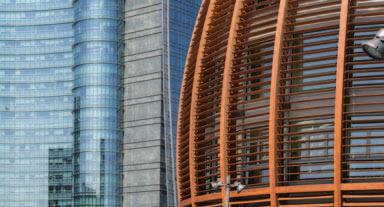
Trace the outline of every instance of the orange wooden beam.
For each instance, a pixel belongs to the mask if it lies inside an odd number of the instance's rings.
[[[288,186],[276,186],[276,194],[298,193],[321,192],[330,192],[334,190],[334,184],[316,184],[314,185]],[[341,185],[341,191],[352,191],[359,190],[363,191],[368,190],[384,190],[384,183],[345,183]],[[241,198],[257,196],[266,195],[270,193],[270,188],[266,187],[267,188],[260,188],[246,189],[239,194],[235,191],[231,191],[231,198]],[[214,193],[212,194],[202,195],[195,198],[196,203],[202,202],[206,202],[221,199],[221,193]],[[191,203],[189,198],[188,200],[182,201],[182,206],[185,206]]]
[[[244,5],[244,0],[236,0],[232,17],[231,23],[228,40],[228,45],[226,51],[226,56],[224,68],[222,88],[221,97],[220,120],[220,176],[222,181],[225,182],[228,173],[227,166],[228,166],[227,153],[228,128],[230,97],[231,81],[234,53],[236,41],[238,26],[240,19],[241,11]],[[226,206],[226,195],[225,186],[222,186],[221,190],[222,198],[222,202],[223,206]]]
[[[196,203],[210,201],[214,200],[218,200],[220,199],[221,201],[221,193],[214,193],[212,194],[201,195],[195,198],[197,199],[195,201]]]
[[[342,207],[342,195],[341,191],[342,175],[342,140],[343,118],[343,108],[344,86],[345,62],[346,44],[348,20],[349,4],[349,0],[342,0],[341,6],[339,35],[338,50],[337,69],[336,76],[335,109],[335,113],[334,122],[335,120],[334,129],[334,207]]]
[[[181,207],[186,206],[192,205],[191,204],[191,199],[189,199],[191,198],[179,201],[178,205]]]
[[[341,190],[344,191],[361,190],[365,191],[366,190],[384,190],[384,183],[344,183],[342,184],[341,185]]]
[[[192,46],[196,37],[196,34],[200,28],[197,28],[199,22],[198,22],[202,15],[206,14],[203,14],[204,8],[204,6],[208,0],[203,0],[197,17],[197,21],[195,23],[194,31],[193,31],[186,59],[185,68],[188,69],[191,64],[194,64],[189,61],[194,61],[196,60],[191,60],[191,56],[194,51],[192,51]],[[180,96],[178,116],[178,123],[179,125],[182,121],[181,119],[182,115],[182,107],[184,103],[184,90],[187,76],[186,75],[188,71],[185,71],[183,77],[183,81],[182,83]],[[176,158],[176,172],[178,191],[178,203],[181,204],[181,190],[180,188],[181,184],[179,172],[179,162]],[[183,140],[179,140],[181,139],[181,134],[179,126],[177,129],[177,136],[176,153],[177,157],[179,154],[180,145],[178,144]]]
[[[269,127],[269,157],[270,189],[271,207],[277,207],[278,205],[276,192],[277,180],[277,149],[276,142],[277,144],[278,112],[278,107],[279,83],[282,57],[283,39],[284,35],[288,4],[288,0],[281,0],[280,3],[278,16],[276,29],[274,50],[272,68],[271,84],[270,95],[270,104]]]
[[[276,187],[276,192],[280,194],[291,193],[310,192],[321,192],[332,191],[333,189],[333,185],[331,184],[323,184],[319,185],[311,185],[293,186],[284,186]]]
[[[205,45],[207,41],[207,36],[212,17],[214,13],[213,10],[217,0],[210,0],[205,21],[204,24],[203,29],[199,45],[199,49],[196,60],[195,71],[192,89],[191,102],[190,120],[190,124],[189,139],[190,137],[189,152],[190,183],[191,193],[191,201],[192,207],[196,206],[195,200],[196,192],[196,176],[195,171],[196,166],[195,155],[195,145],[196,135],[195,137],[196,121],[197,112],[196,110],[197,106],[198,86],[200,81],[202,66],[202,61],[204,54]]]
[[[236,197],[236,198],[252,196],[262,195],[266,195],[269,194],[269,188],[255,188],[251,189],[247,189],[243,190],[240,194],[235,191],[231,191],[231,197]]]
[[[319,192],[328,192],[333,190],[333,184],[322,184],[320,185],[314,185],[292,186],[282,186],[276,187],[276,193],[280,194],[291,193],[298,193]],[[266,187],[267,188],[257,188],[247,189],[243,190],[240,194],[235,191],[231,191],[229,195],[233,198],[242,198],[255,196],[268,195],[270,192],[270,188]],[[211,194],[203,195],[196,197],[195,201],[196,203],[203,202],[211,201],[221,199],[221,193],[215,193]],[[184,203],[187,204],[187,201]],[[383,186],[384,188],[384,183]]]

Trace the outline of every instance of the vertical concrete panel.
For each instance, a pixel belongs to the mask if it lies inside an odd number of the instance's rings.
[[[125,52],[125,65],[124,84],[125,88],[124,103],[125,114],[124,117],[124,159],[123,172],[124,176],[123,189],[123,207],[130,207],[136,206],[147,207],[166,206],[165,169],[163,132],[162,125],[162,32],[162,0],[127,0],[125,5],[126,13],[125,19],[126,23],[125,34],[126,47]]]

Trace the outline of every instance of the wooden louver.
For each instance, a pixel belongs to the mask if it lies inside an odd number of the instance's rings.
[[[214,190],[209,184],[230,175],[232,182],[238,181],[247,186],[239,195],[232,189],[230,202],[231,206],[295,206],[299,207],[384,206],[384,108],[384,62],[373,60],[363,53],[360,46],[362,41],[372,38],[377,30],[384,27],[384,0],[204,0],[202,5],[192,38],[186,64],[179,111],[177,157],[179,206],[222,206],[225,202],[224,189]]]

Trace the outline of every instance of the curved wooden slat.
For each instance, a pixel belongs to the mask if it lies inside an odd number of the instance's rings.
[[[341,207],[342,205],[341,185],[342,181],[342,140],[343,118],[343,110],[344,88],[345,60],[346,56],[346,43],[348,24],[349,4],[349,0],[342,0],[341,6],[340,19],[339,39],[338,48],[338,53],[336,82],[335,103],[334,143],[334,207]]]
[[[228,163],[227,161],[228,127],[230,100],[230,87],[233,63],[234,53],[236,42],[237,32],[240,21],[240,17],[241,11],[244,5],[244,0],[236,0],[232,17],[228,40],[228,46],[226,52],[226,57],[224,67],[223,80],[221,96],[220,126],[220,176],[223,182],[224,182],[228,174],[228,168],[227,170]],[[221,188],[222,196],[222,202],[223,206],[227,206],[226,196],[226,192],[224,187]]]
[[[278,15],[274,49],[272,69],[271,85],[270,94],[269,129],[269,163],[270,191],[271,207],[277,207],[278,205],[276,190],[278,176],[277,175],[277,144],[278,114],[278,104],[280,85],[280,72],[282,61],[283,52],[282,54],[283,42],[283,37],[285,29],[285,24],[287,16],[288,4],[288,0],[281,0],[280,2]]]
[[[181,88],[179,108],[178,117],[177,140],[176,153],[179,159],[180,158],[181,148],[186,148],[181,144],[186,141],[182,139],[183,127],[181,126],[185,125],[183,118],[190,115],[187,111],[183,110],[187,100],[186,94],[188,81],[188,74],[193,74],[195,69],[194,65],[196,60],[196,54],[194,50],[199,50],[199,44],[201,40],[201,35],[203,28],[199,25],[204,25],[209,0],[204,0],[201,5],[202,5],[199,11],[195,25],[186,59],[185,67],[186,71],[184,72],[182,84]],[[183,182],[181,181],[181,177],[186,176],[183,174],[181,174],[180,168],[180,164],[181,160],[176,160],[177,172],[177,176],[178,198],[178,203],[183,206],[181,201],[186,199],[181,192],[187,188]],[[189,175],[188,178],[190,180]]]
[[[207,35],[209,30],[209,26],[213,15],[213,10],[215,3],[216,5],[217,0],[209,0],[207,11],[207,13],[204,24],[196,58],[196,62],[193,81],[191,97],[191,104],[189,124],[189,143],[190,141],[189,148],[189,169],[190,181],[191,201],[192,207],[196,206],[195,200],[196,192],[196,180],[195,151],[196,139],[195,134],[196,118],[197,112],[196,114],[197,101],[198,89],[198,85],[200,81],[201,74],[202,62],[203,54],[207,40]]]

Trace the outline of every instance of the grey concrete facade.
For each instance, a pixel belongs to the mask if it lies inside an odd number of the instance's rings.
[[[125,68],[124,85],[125,89],[124,100],[124,134],[123,147],[124,151],[123,166],[123,207],[148,207],[167,206],[166,196],[164,143],[163,120],[162,116],[163,112],[163,97],[162,93],[163,75],[163,4],[163,0],[126,0],[125,28],[125,39],[126,43],[125,54]]]

